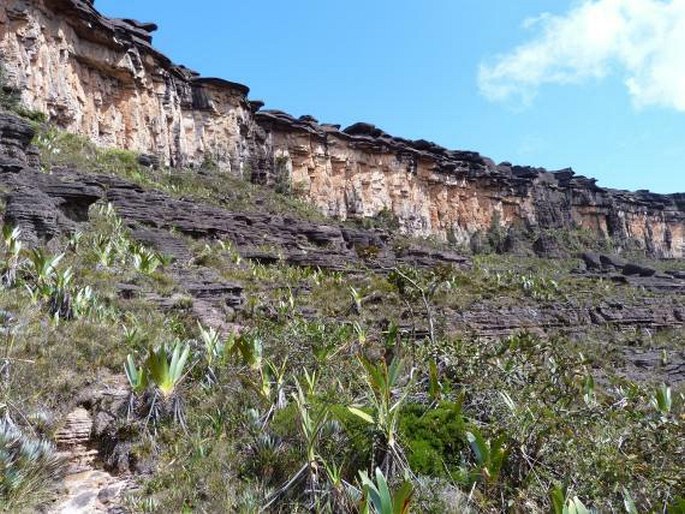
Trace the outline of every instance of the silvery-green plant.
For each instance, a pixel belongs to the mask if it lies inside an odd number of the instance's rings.
[[[156,423],[159,419],[167,414],[173,415],[173,419],[185,427],[183,407],[179,387],[187,371],[186,366],[190,353],[190,344],[177,341],[173,346],[163,345],[149,348],[145,361],[139,367],[132,355],[128,355],[124,368],[132,393],[129,405],[129,414],[133,409],[136,399],[143,400],[141,405],[147,409],[147,420]]]
[[[651,400],[651,404],[658,412],[664,416],[670,414],[672,410],[672,399],[671,388],[665,384],[661,384],[656,390]]]
[[[199,322],[197,324],[201,341],[204,346],[208,367],[212,367],[215,360],[219,358],[223,355],[224,346],[224,342],[216,329],[212,327],[206,328]]]
[[[91,286],[88,285],[76,290],[73,296],[72,303],[72,307],[74,315],[77,318],[89,315],[97,306],[94,292]]]
[[[155,272],[159,266],[163,265],[163,260],[160,255],[160,254],[142,246],[138,245],[131,245],[130,251],[132,256],[132,262],[134,269],[143,274],[149,275]]]
[[[148,386],[148,377],[146,368],[143,366],[138,367],[135,362],[133,356],[129,354],[124,366],[126,376],[130,385],[132,393],[138,395],[144,393]]]
[[[170,350],[165,344],[156,348],[150,348],[145,365],[150,378],[164,399],[168,399],[173,396],[184,376],[186,363],[190,354],[190,346],[186,343],[176,342],[174,346]]]
[[[50,311],[53,316],[56,320],[63,319],[72,319],[74,316],[74,311],[72,303],[71,286],[72,288],[73,274],[71,268],[61,271],[55,271],[52,276],[50,283],[46,285],[46,290],[49,297]],[[82,293],[81,303],[86,302]]]
[[[27,501],[34,501],[45,495],[50,484],[59,478],[63,469],[64,462],[57,454],[52,444],[46,440],[28,436],[7,420],[0,420],[0,505],[2,509],[11,512],[23,512]]]
[[[30,251],[29,256],[28,255],[29,270],[37,287],[41,288],[48,284],[53,278],[59,262],[64,258],[64,254],[50,255],[46,253],[43,249],[37,248]]]

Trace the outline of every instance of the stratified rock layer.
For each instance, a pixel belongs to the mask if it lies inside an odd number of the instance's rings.
[[[280,174],[290,177],[293,187],[306,195],[326,214],[339,217],[374,216],[385,210],[390,211],[397,219],[403,231],[416,235],[436,235],[457,243],[468,244],[474,235],[494,230],[507,231],[517,228],[521,233],[536,234],[551,229],[585,229],[599,236],[612,238],[619,246],[633,244],[652,254],[667,257],[681,257],[685,250],[685,195],[659,195],[644,191],[635,193],[599,188],[594,179],[578,176],[570,169],[550,172],[544,169],[516,166],[505,163],[499,165],[475,152],[451,151],[426,141],[411,141],[390,136],[372,125],[359,123],[341,131],[336,126],[320,125],[310,117],[297,119],[277,111],[256,112],[258,123],[265,128],[274,158],[271,182],[281,181]],[[538,247],[544,247],[544,239],[540,239]]]
[[[474,152],[450,151],[424,140],[410,141],[390,136],[374,126],[360,122],[342,131],[338,126],[321,124],[308,115],[297,119],[278,111],[260,111],[262,103],[248,101],[248,87],[221,79],[206,78],[173,63],[151,46],[155,24],[104,18],[88,0],[5,0],[0,7],[0,58],[27,105],[46,113],[53,123],[85,135],[102,145],[122,147],[141,152],[169,166],[189,166],[211,163],[224,170],[306,196],[326,214],[342,218],[390,215],[396,218],[401,231],[415,235],[431,235],[463,245],[491,230],[521,233],[534,239],[536,252],[548,255],[564,254],[562,249],[549,248],[549,230],[586,229],[601,237],[609,237],[620,247],[639,247],[656,256],[681,257],[685,254],[685,195],[660,195],[644,192],[632,193],[599,188],[594,180],[575,175],[570,169],[555,172],[503,163],[499,165]]]
[[[194,265],[188,239],[230,241],[242,257],[265,263],[285,262],[292,265],[352,272],[361,268],[383,273],[400,264],[432,268],[441,265],[469,268],[470,260],[452,251],[436,250],[428,245],[400,243],[385,231],[361,229],[338,223],[319,223],[253,212],[238,212],[170,196],[160,191],[144,188],[120,178],[104,175],[90,175],[71,169],[53,169],[49,175],[32,166],[33,153],[30,147],[32,132],[27,123],[12,116],[0,114],[0,186],[6,202],[5,221],[19,227],[27,244],[42,242],[77,229],[88,217],[89,206],[98,201],[110,202],[131,231],[131,237],[176,259],[166,270],[179,287],[172,296],[151,296],[135,284],[118,284],[122,298],[144,297],[164,309],[190,301],[193,315],[206,326],[214,327],[226,334],[240,328],[232,324],[233,314],[245,304],[242,284],[225,281],[215,270]],[[582,339],[590,331],[607,329],[616,332],[655,334],[670,329],[681,330],[685,321],[685,272],[678,269],[666,272],[627,261],[619,256],[586,252],[582,256],[583,265],[574,271],[576,275],[618,285],[615,293],[598,301],[592,291],[569,298],[531,299],[484,298],[459,308],[443,307],[435,319],[442,319],[448,333],[500,338],[523,331],[545,334],[565,333]],[[668,363],[659,368],[660,379],[675,383],[685,381],[685,356],[682,351],[669,351]],[[58,442],[77,444],[85,439],[89,426],[78,411],[58,436]],[[626,359],[634,363],[637,375],[645,372],[660,353],[635,351],[626,347]],[[399,327],[420,337],[425,327]],[[384,301],[381,294],[368,303]],[[321,313],[306,314],[320,319]]]
[[[183,67],[175,65],[151,46],[151,33],[157,26],[129,20],[108,19],[100,15],[89,1],[81,0],[5,0],[0,7],[0,58],[26,104],[47,114],[51,120],[66,129],[83,134],[102,145],[145,151],[159,156],[165,163],[180,166],[194,162],[213,161],[239,174],[249,163],[250,143],[254,126],[246,86],[218,79],[206,79]]]

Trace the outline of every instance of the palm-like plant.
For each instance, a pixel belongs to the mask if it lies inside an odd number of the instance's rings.
[[[373,470],[379,462],[386,476],[393,476],[398,468],[408,471],[408,465],[402,448],[398,441],[398,427],[401,409],[410,391],[409,383],[401,387],[400,381],[402,377],[403,364],[400,359],[394,358],[389,366],[383,359],[377,365],[362,357],[360,361],[365,372],[364,377],[368,390],[369,409],[365,410],[356,406],[349,406],[348,410],[354,415],[372,426],[374,430],[374,452],[372,464]]]
[[[146,362],[146,366],[150,377],[164,399],[168,399],[173,396],[184,375],[184,368],[190,353],[190,348],[188,344],[182,344],[178,341],[171,351],[170,355],[166,346],[160,346],[155,349],[150,349]]]
[[[133,356],[129,354],[124,366],[126,375],[132,392],[135,394],[140,394],[144,393],[148,386],[148,377],[146,368],[143,366],[136,366]]]
[[[314,398],[317,380],[316,373],[308,374],[305,369],[306,391],[302,387],[299,381],[295,380],[296,392],[291,394],[298,411],[300,431],[305,443],[306,462],[304,468],[307,474],[307,489],[311,500],[311,504],[315,506],[317,494],[319,490],[319,473],[321,460],[317,452],[317,448],[321,432],[328,420],[330,411],[325,405],[315,405]]]
[[[128,355],[124,367],[127,378],[131,387],[132,395],[129,404],[129,414],[133,408],[136,396],[146,395],[144,404],[147,408],[147,421],[157,422],[164,415],[170,412],[174,420],[185,426],[182,400],[179,393],[179,385],[184,377],[186,364],[190,354],[190,346],[186,343],[176,342],[172,349],[164,345],[149,349],[147,358],[141,366],[137,366],[132,356]],[[155,387],[153,391],[149,391],[151,385]]]
[[[113,245],[110,237],[102,234],[100,234],[95,240],[93,244],[93,250],[98,260],[98,264],[103,267],[108,268],[113,264],[115,256],[114,246]]]
[[[243,364],[254,370],[259,370],[262,368],[263,354],[263,343],[260,337],[247,335],[242,335],[236,339],[228,350],[232,353],[238,353],[240,356]]]
[[[127,408],[127,417],[130,417],[131,413],[136,409],[137,401],[147,390],[149,383],[147,370],[145,365],[138,367],[135,362],[133,356],[129,354],[125,363],[124,366],[125,373],[129,383],[131,391]]]
[[[411,484],[408,480],[403,481],[399,488],[393,493],[391,492],[386,478],[380,469],[376,467],[375,474],[375,481],[371,479],[365,471],[360,471],[360,477],[364,494],[360,510],[361,514],[408,514],[413,494],[413,488]]]
[[[50,312],[56,320],[63,319],[72,319],[74,316],[74,311],[72,305],[72,297],[70,292],[73,278],[73,273],[70,267],[63,271],[53,271],[50,283],[45,287],[50,300]]]
[[[496,481],[507,457],[507,452],[503,437],[499,437],[494,439],[485,439],[478,427],[472,426],[466,433],[466,437],[470,445],[478,466],[478,475],[486,482],[491,483]]]
[[[273,493],[264,508],[266,510],[288,491],[299,484],[306,483],[305,491],[309,499],[309,509],[317,512],[325,493],[321,486],[321,470],[327,466],[318,453],[318,446],[321,438],[321,434],[330,419],[330,409],[318,401],[316,392],[318,379],[315,371],[311,374],[304,370],[304,386],[298,379],[294,379],[295,391],[291,395],[297,410],[300,432],[305,444],[305,462],[292,478],[278,490]],[[329,468],[333,473],[336,468]]]
[[[72,304],[73,313],[76,318],[87,315],[93,311],[96,306],[96,301],[94,292],[91,286],[86,286],[76,290],[75,294],[73,295]]]
[[[208,371],[208,376],[210,383],[215,381],[216,377],[213,368],[215,361],[223,356],[225,346],[225,342],[221,338],[217,330],[212,327],[206,329],[199,321],[197,324],[201,341],[204,345]]]
[[[43,249],[38,248],[31,250],[28,257],[30,266],[30,273],[32,274],[36,284],[40,288],[45,287],[54,276],[57,266],[64,256],[64,254],[50,255],[46,253]]]
[[[656,390],[651,400],[652,406],[663,416],[667,416],[671,412],[672,408],[672,399],[671,388],[665,384],[661,384]]]
[[[131,248],[132,260],[134,268],[142,274],[149,275],[155,272],[160,265],[162,265],[162,260],[158,253],[139,245],[132,245]]]

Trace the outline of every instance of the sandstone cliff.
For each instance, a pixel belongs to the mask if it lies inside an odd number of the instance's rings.
[[[65,129],[83,134],[102,145],[127,148],[154,154],[167,164],[181,166],[211,160],[240,173],[247,162],[254,127],[251,107],[247,99],[248,87],[225,80],[199,77],[197,73],[174,64],[150,45],[155,24],[124,20],[108,19],[100,15],[88,0],[6,0],[0,7],[0,56],[10,77],[20,90],[26,104],[47,114],[49,119]]]
[[[298,119],[277,111],[260,111],[261,103],[248,101],[248,88],[222,79],[203,78],[163,56],[150,45],[155,24],[105,18],[86,0],[6,0],[0,8],[0,56],[14,83],[21,88],[25,104],[46,113],[53,122],[69,130],[82,133],[102,145],[122,147],[157,156],[163,163],[173,166],[199,165],[210,161],[231,172],[247,176],[255,181],[293,189],[312,200],[324,213],[341,218],[370,217],[387,211],[396,217],[401,231],[419,235],[433,235],[462,245],[494,228],[506,231],[513,228],[536,237],[546,229],[585,228],[600,236],[612,238],[619,246],[637,245],[653,254],[666,257],[682,257],[685,253],[685,195],[658,195],[647,192],[632,193],[598,188],[595,181],[564,170],[555,173],[506,163],[498,164],[474,152],[450,151],[426,141],[409,141],[389,135],[369,124],[357,124],[342,131],[338,126],[321,124],[309,116]],[[544,252],[544,237],[536,242]]]
[[[599,235],[611,237],[618,245],[634,244],[653,254],[669,257],[681,257],[685,251],[685,195],[658,195],[643,190],[636,193],[599,188],[594,179],[578,176],[570,169],[555,172],[505,163],[497,165],[491,160],[473,152],[451,151],[424,140],[412,141],[390,136],[372,125],[359,123],[340,131],[338,126],[320,125],[311,116],[298,119],[277,111],[256,112],[257,122],[267,130],[275,164],[273,171],[277,181],[280,172],[290,176],[294,187],[303,191],[327,214],[344,218],[351,216],[373,216],[387,208],[396,216],[402,229],[412,234],[435,235],[464,245],[475,235],[499,227],[504,231],[511,228],[534,234],[546,229],[583,228]],[[544,247],[544,237],[538,240]]]

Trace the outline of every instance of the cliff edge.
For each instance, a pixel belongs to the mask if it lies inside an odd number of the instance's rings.
[[[211,162],[222,170],[308,197],[325,214],[343,219],[391,213],[401,231],[415,235],[433,236],[459,244],[470,244],[489,231],[525,234],[540,253],[554,253],[550,231],[584,229],[597,236],[611,239],[618,249],[637,247],[659,257],[682,257],[685,253],[685,194],[659,195],[645,191],[629,192],[599,188],[594,180],[576,174],[570,169],[554,171],[495,162],[474,152],[448,150],[424,140],[412,141],[391,136],[371,124],[359,123],[342,130],[337,125],[321,124],[309,115],[297,119],[281,111],[261,110],[263,103],[249,100],[247,86],[216,78],[204,78],[164,56],[151,45],[156,24],[103,17],[88,0],[6,0],[0,8],[0,58],[12,83],[21,90],[23,103],[46,114],[51,122],[65,129],[85,135],[100,145],[125,148],[153,156],[171,167],[200,166]]]

